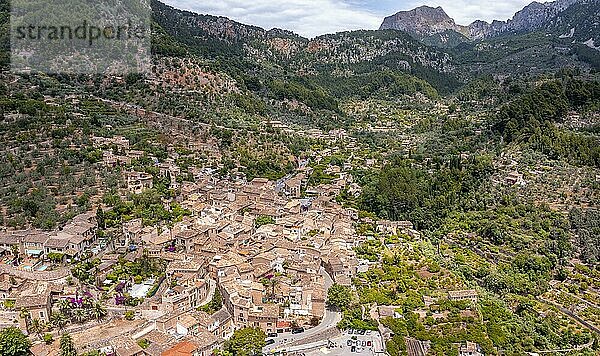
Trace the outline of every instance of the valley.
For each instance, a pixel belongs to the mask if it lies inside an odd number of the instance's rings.
[[[600,349],[600,214],[600,85],[597,19],[600,3],[588,0],[564,0],[527,6],[510,21],[459,25],[440,8],[422,7],[386,18],[380,30],[359,30],[306,38],[282,29],[267,30],[225,18],[183,11],[152,0],[152,70],[142,73],[58,74],[10,71],[8,1],[0,1],[0,114],[0,355],[121,356],[146,355],[412,355],[596,355]]]

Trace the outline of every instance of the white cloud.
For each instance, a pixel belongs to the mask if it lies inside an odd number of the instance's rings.
[[[356,29],[377,29],[382,21],[382,16],[368,10],[352,6],[339,0],[284,0],[280,1],[274,0],[224,0],[203,2],[192,0],[165,0],[166,3],[175,7],[199,13],[220,16],[225,16],[243,23],[257,25],[267,29],[276,28],[288,29],[307,37],[312,37],[323,34]]]

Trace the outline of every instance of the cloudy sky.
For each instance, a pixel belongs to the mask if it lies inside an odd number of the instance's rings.
[[[346,0],[163,0],[169,4],[178,8],[205,14],[225,16],[241,22],[260,26],[267,29],[275,27],[291,30],[306,37],[346,30],[361,29],[377,29],[381,23],[383,18],[401,10],[408,10],[421,5],[442,6],[449,16],[455,19],[457,23],[466,25],[477,19],[490,21],[494,19],[506,20],[532,0]]]

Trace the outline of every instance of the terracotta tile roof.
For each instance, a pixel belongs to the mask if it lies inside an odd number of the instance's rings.
[[[194,352],[198,349],[197,345],[189,341],[184,341],[179,343],[170,349],[162,353],[161,356],[192,356]]]
[[[276,325],[278,329],[279,328],[288,328],[292,325],[290,321],[277,321]]]

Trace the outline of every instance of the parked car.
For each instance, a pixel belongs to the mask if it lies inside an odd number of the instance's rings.
[[[275,343],[275,340],[273,339],[268,339],[264,342],[266,342],[266,345],[270,345]]]
[[[297,334],[302,333],[306,330],[304,328],[300,327],[301,328],[296,328],[292,329],[291,333],[293,334]]]
[[[278,333],[268,333],[268,335],[266,336],[271,337],[277,337],[278,335]]]

